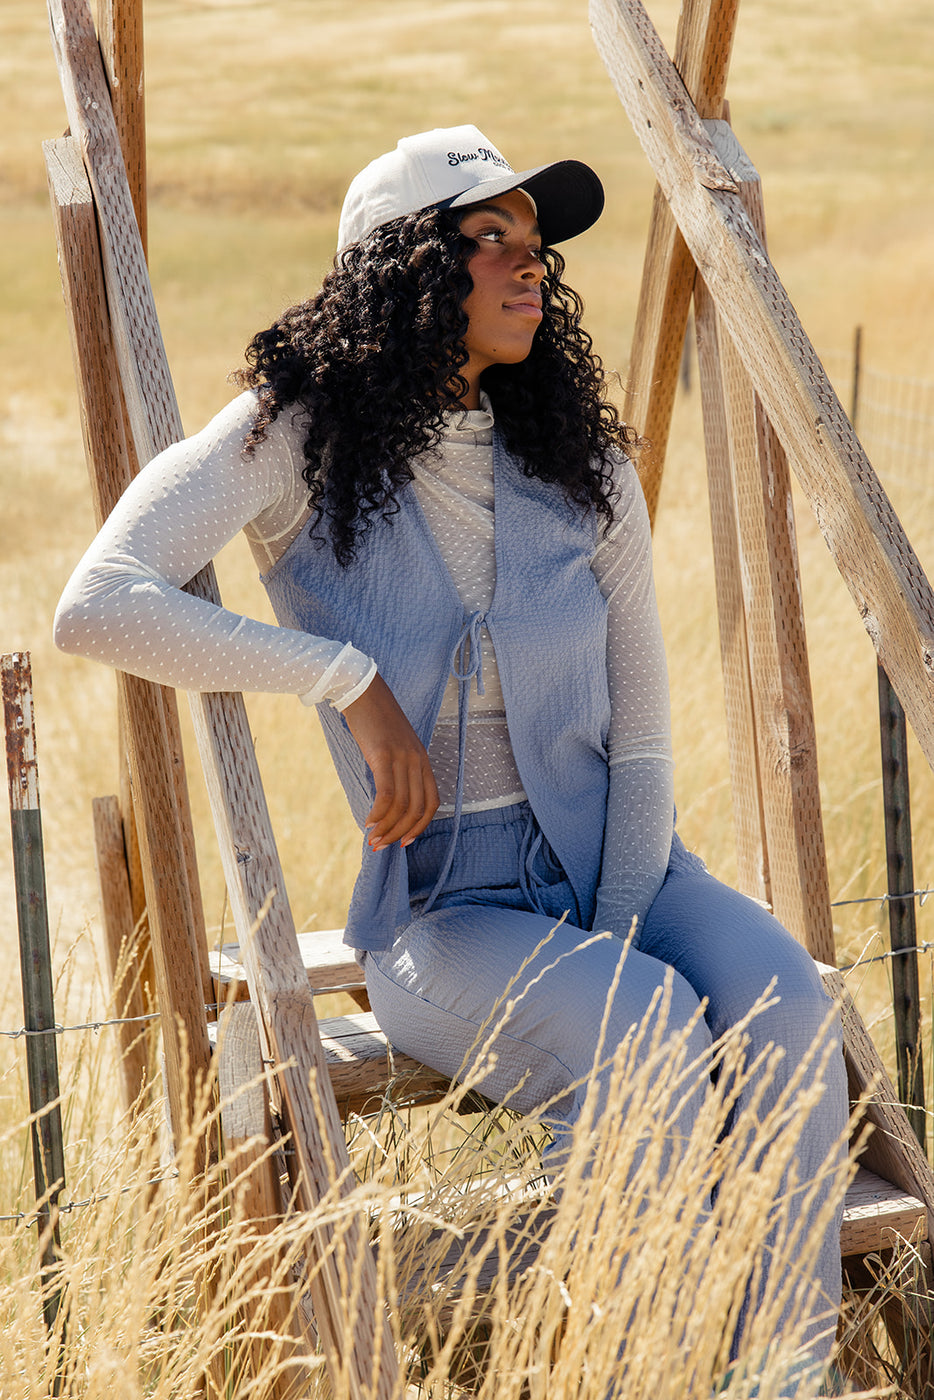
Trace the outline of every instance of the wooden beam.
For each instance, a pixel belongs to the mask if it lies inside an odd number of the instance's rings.
[[[721,161],[639,0],[591,0],[591,16],[598,47],[690,250],[809,501],[827,543],[930,764],[934,762],[934,595],[901,525],[862,448],[742,204],[737,183]]]
[[[109,86],[114,117],[144,254],[147,246],[147,176],[144,79],[143,0],[98,0],[97,11],[100,46]]]
[[[142,1018],[154,1011],[156,1005],[146,998],[141,975],[144,959],[140,957],[137,942],[140,931],[133,918],[131,893],[126,857],[123,822],[118,799],[112,796],[95,799],[92,805],[96,856],[106,954],[111,978],[114,1016],[128,1020],[119,1029],[120,1061],[125,1109],[129,1111],[142,1101],[141,1096],[151,1085],[155,1056],[150,1053],[153,1040],[148,1024]]]
[[[234,1185],[235,1212],[251,1225],[238,1249],[244,1276],[237,1284],[243,1299],[241,1314],[246,1343],[234,1357],[234,1390],[274,1371],[268,1400],[300,1400],[312,1389],[312,1371],[307,1362],[317,1349],[317,1336],[311,1320],[306,1324],[299,1291],[290,1286],[287,1236],[280,1230],[278,1243],[270,1244],[264,1237],[272,1236],[283,1220],[282,1189],[269,1105],[269,1093],[255,1014],[247,1003],[231,1003],[220,1015],[217,1047],[218,1073],[225,1165]]]
[[[840,1005],[851,1103],[862,1107],[864,1120],[873,1130],[860,1157],[861,1164],[924,1203],[927,1213],[927,1237],[934,1240],[934,1175],[869,1035],[839,973],[833,968],[824,966],[820,969],[825,989]]]
[[[788,464],[730,335],[722,333],[718,338],[724,393],[730,487],[736,524],[728,561],[742,594],[757,764],[773,909],[780,921],[823,963],[836,961],[820,799],[816,739]],[[765,226],[760,179],[724,121],[705,124],[739,185],[742,200],[764,246]],[[744,779],[746,787],[754,780],[755,771]]]
[[[211,1065],[204,1009],[205,987],[211,986],[203,926],[196,923],[188,880],[184,838],[181,831],[178,786],[161,688],[133,677],[117,675],[120,706],[125,716],[145,879],[167,1066],[167,1086],[173,1123],[182,1131]],[[117,369],[109,327],[94,206],[77,145],[70,137],[44,143],[62,279],[71,336],[81,418],[96,518],[103,521],[130,478],[130,462],[124,428]]]
[[[772,906],[772,893],[750,671],[731,456],[732,448],[721,341],[723,335],[713,302],[700,278],[694,288],[695,325],[704,429],[723,687],[739,890]]]
[[[328,1196],[349,1194],[354,1182],[316,1025],[313,1000],[299,955],[242,697],[198,693],[191,700],[241,947],[245,949],[251,998],[259,1006],[267,1052],[278,1064],[285,1119],[293,1140],[299,1205],[310,1210]],[[109,309],[129,420],[139,460],[147,460],[181,436],[182,428],[131,202],[91,16],[85,0],[49,0],[51,27],[71,129],[80,141],[98,215]],[[398,1369],[388,1322],[378,1296],[375,1264],[359,1214],[336,1224],[324,1224],[309,1243],[309,1283],[315,1317],[335,1391],[356,1400],[379,1400],[393,1393]],[[220,602],[212,568],[207,568],[188,586],[200,596]]]
[[[653,526],[656,514],[696,267],[660,188],[656,185],[628,373],[631,410],[626,411],[647,441],[637,465]],[[683,0],[675,42],[674,63],[701,116],[721,117],[739,0]]]

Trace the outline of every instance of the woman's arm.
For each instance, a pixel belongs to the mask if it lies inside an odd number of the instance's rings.
[[[253,620],[186,594],[182,587],[244,527],[249,527],[254,539],[290,533],[288,523],[303,495],[299,488],[301,441],[283,414],[251,456],[243,457],[242,446],[255,410],[255,396],[246,393],[225,408],[202,432],[162,453],[137,476],[77,567],[66,588],[55,617],[56,645],[159,683],[192,690],[245,690],[297,693],[306,705],[328,700],[341,710],[374,776],[376,799],[367,820],[369,841],[375,848],[419,835],[434,815],[439,800],[425,749],[369,657],[348,644]]]
[[[54,626],[55,643],[64,650],[90,657],[159,683],[192,690],[246,690],[298,693],[307,704],[327,699],[341,707],[360,694],[376,669],[370,659],[341,640],[320,638],[251,619],[186,594],[182,587],[247,524],[275,515],[294,493],[301,444],[284,414],[249,458],[241,450],[255,410],[255,395],[245,393],[225,408],[202,432],[166,450],[143,469],[127,490],[76,569],[59,603]]]
[[[621,495],[611,536],[602,541],[594,557],[593,568],[603,595],[608,599],[607,665],[611,712],[608,740],[609,790],[602,865],[594,927],[626,936],[634,916],[640,925],[663,880],[669,856],[673,823],[673,788],[668,675],[652,577],[651,536],[645,503],[634,468],[627,461],[621,467],[618,479]]]

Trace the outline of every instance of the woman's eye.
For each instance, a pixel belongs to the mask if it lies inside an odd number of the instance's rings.
[[[489,229],[478,234],[477,237],[483,239],[488,239],[499,242],[503,239],[505,235],[503,230],[499,229]]]

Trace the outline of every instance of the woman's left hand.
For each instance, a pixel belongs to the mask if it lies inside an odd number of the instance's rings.
[[[426,751],[386,682],[377,673],[365,691],[343,710],[343,716],[373,775],[376,791],[374,803],[366,818],[367,840],[374,851],[398,841],[406,846],[425,830],[438,808],[439,794]]]

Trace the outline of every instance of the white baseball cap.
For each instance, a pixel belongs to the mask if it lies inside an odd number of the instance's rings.
[[[549,246],[583,232],[597,220],[604,206],[604,189],[594,170],[577,160],[563,160],[518,173],[474,125],[436,129],[400,139],[395,149],[373,160],[352,180],[342,207],[338,236],[338,252],[363,238],[374,229],[398,217],[431,207],[460,208],[521,187],[534,200],[544,243]]]

